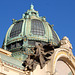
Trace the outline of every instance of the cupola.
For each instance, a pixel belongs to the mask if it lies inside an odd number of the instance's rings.
[[[51,45],[55,47],[59,47],[59,42],[60,40],[56,32],[54,31],[53,26],[54,25],[51,25],[47,22],[45,17],[40,17],[38,11],[36,11],[35,12],[34,7],[31,3],[31,6],[29,10],[23,14],[21,19],[19,20],[17,20],[13,19],[13,23],[9,28],[6,34],[5,41],[4,39],[3,47],[4,49],[9,51],[12,52],[12,56],[17,59],[20,60],[22,60],[28,57],[26,56],[31,53],[32,53],[31,48],[40,43],[43,43],[41,44],[45,45],[49,43],[51,43]]]

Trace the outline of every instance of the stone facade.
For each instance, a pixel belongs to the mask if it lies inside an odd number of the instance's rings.
[[[3,61],[3,59],[2,59],[0,54],[0,75],[75,75],[75,57],[73,55],[71,50],[72,48],[71,44],[69,43],[71,42],[67,43],[67,46],[66,44],[62,44],[65,46],[61,47],[62,46],[61,44],[60,48],[58,48],[54,49],[54,52],[51,57],[51,61],[50,59],[49,62],[46,64],[45,65],[41,70],[40,65],[37,65],[36,69],[33,71],[25,71],[23,68],[22,70],[19,68],[13,66],[15,65],[11,66],[11,65],[1,61]],[[9,52],[0,48],[0,53],[5,55],[11,58],[11,54],[10,56],[11,52]],[[63,41],[63,42],[67,42],[65,41]],[[71,48],[69,48],[70,46],[71,46]],[[61,41],[62,43],[62,39]]]

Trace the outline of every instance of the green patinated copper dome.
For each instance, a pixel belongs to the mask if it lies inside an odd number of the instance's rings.
[[[41,43],[44,45],[48,44],[49,43],[50,43],[55,47],[59,46],[59,41],[60,41],[58,36],[57,34],[53,29],[53,25],[51,25],[47,22],[45,17],[40,17],[38,11],[36,11],[35,12],[34,7],[32,4],[30,10],[27,10],[27,12],[23,14],[22,19],[18,20],[13,19],[13,23],[8,30],[6,34],[6,36],[3,44],[3,48],[11,52],[12,52],[12,56],[20,60],[23,60],[24,57],[24,60],[26,56],[27,57],[26,55],[32,52],[30,49],[30,48],[35,47],[36,44]]]

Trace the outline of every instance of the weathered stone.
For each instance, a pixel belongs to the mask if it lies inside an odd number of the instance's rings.
[[[54,47],[53,47],[50,45],[49,44],[44,46],[41,44],[36,45],[34,48],[30,49],[33,51],[33,54],[28,55],[28,58],[24,61],[23,65],[25,68],[25,70],[34,70],[36,68],[37,64],[39,64],[41,69],[44,67],[48,60],[49,62],[50,58],[51,54],[52,55],[54,51]]]
[[[66,36],[64,37],[63,38],[60,42],[61,45],[60,48],[64,48],[70,50],[72,50],[72,46],[68,38]]]

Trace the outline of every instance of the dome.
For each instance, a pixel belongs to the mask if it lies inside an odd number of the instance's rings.
[[[60,40],[56,32],[54,31],[53,26],[54,25],[51,25],[47,22],[45,17],[40,17],[38,11],[36,11],[35,12],[34,7],[32,4],[30,10],[27,10],[27,12],[23,14],[22,19],[18,20],[13,19],[13,23],[9,28],[6,34],[6,36],[3,44],[3,48],[11,52],[12,52],[12,56],[20,60],[23,60],[23,57],[27,57],[25,56],[33,51],[30,50],[30,48],[35,47],[35,45],[39,44],[37,43],[43,43],[41,44],[45,45],[49,43],[53,44],[52,45],[52,46],[57,47],[59,46],[59,42]]]

